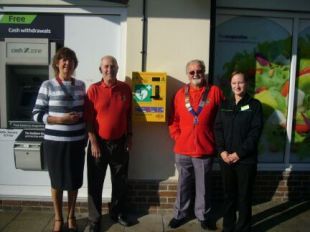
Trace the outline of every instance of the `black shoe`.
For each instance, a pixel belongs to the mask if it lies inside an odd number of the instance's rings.
[[[128,221],[127,217],[123,216],[125,215],[120,214],[118,215],[110,215],[111,219],[116,222],[120,224],[121,225],[126,226],[124,227],[130,226],[130,222]]]
[[[185,224],[186,220],[186,218],[178,219],[172,218],[169,223],[168,225],[169,227],[174,229],[177,228],[182,225]]]
[[[201,222],[200,220],[201,227],[205,230],[217,230],[217,227],[215,222],[210,221],[206,220],[202,220]]]
[[[85,230],[83,231],[86,232],[100,232],[100,222],[89,222]]]

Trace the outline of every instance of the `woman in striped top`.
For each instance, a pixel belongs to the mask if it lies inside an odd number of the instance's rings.
[[[82,81],[74,79],[72,76],[78,64],[75,52],[68,48],[60,48],[57,52],[53,60],[53,67],[56,78],[45,81],[41,85],[33,111],[33,115],[34,121],[45,123],[45,130],[43,146],[44,157],[48,170],[51,182],[51,192],[55,215],[55,219],[53,231],[62,231],[63,223],[62,209],[63,193],[64,189],[68,191],[68,228],[70,232],[77,231],[77,227],[75,217],[75,206],[78,190],[82,186],[85,151],[85,142],[86,138],[85,127],[83,116],[85,93],[85,85]]]

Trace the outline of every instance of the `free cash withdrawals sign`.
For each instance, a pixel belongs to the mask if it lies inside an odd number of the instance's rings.
[[[58,14],[31,14],[9,13],[0,14],[0,39],[7,38],[46,38],[54,40],[64,40],[64,15]]]

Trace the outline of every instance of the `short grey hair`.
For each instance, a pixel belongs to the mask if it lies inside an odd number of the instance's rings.
[[[188,67],[192,64],[196,64],[200,65],[200,66],[205,74],[205,65],[204,61],[198,59],[194,59],[190,61],[186,64],[186,73],[188,73]]]
[[[112,61],[118,68],[118,63],[115,57],[110,55],[105,55],[107,56],[103,56],[101,59],[100,66],[101,66],[103,60],[107,59],[112,60]]]

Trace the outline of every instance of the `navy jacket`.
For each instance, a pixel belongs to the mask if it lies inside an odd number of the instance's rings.
[[[219,155],[223,151],[230,153],[236,152],[240,158],[239,163],[257,163],[257,149],[258,143],[263,127],[263,115],[261,103],[247,94],[236,105],[234,99],[225,100],[221,105],[218,111],[215,122],[214,131],[215,132],[216,148]]]

